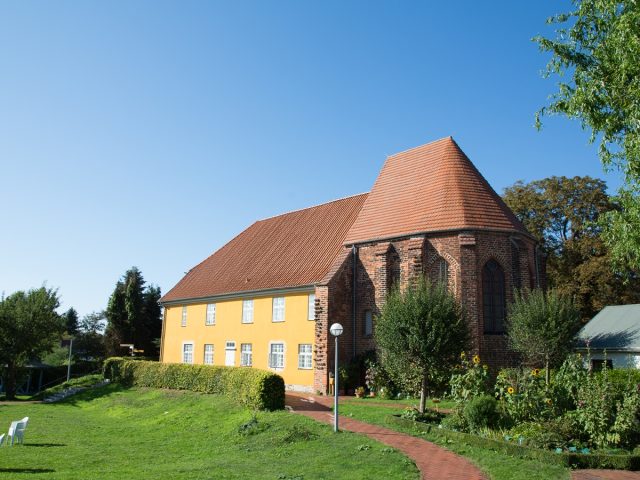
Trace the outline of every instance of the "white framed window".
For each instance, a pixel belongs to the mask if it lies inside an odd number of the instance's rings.
[[[284,369],[284,355],[285,357],[284,348],[284,343],[271,343],[269,351],[269,367],[276,369]]]
[[[309,294],[308,299],[308,320],[315,320],[315,294]]]
[[[272,320],[274,322],[283,322],[285,319],[285,297],[273,297]]]
[[[251,367],[252,365],[252,344],[241,344],[241,366]]]
[[[248,300],[243,300],[242,307],[242,323],[253,323],[253,316],[254,310],[253,299]]]
[[[194,346],[193,343],[189,343],[185,342],[184,344],[183,342],[183,357],[182,359],[183,363],[188,364],[193,364],[193,350]]]
[[[216,317],[216,304],[214,303],[212,304],[207,304],[206,310],[206,314],[205,325],[215,325]]]
[[[186,327],[187,325],[187,306],[182,306],[182,310],[181,325],[182,327]]]
[[[370,310],[366,310],[365,312],[364,325],[364,335],[367,336],[371,336],[373,332],[373,324],[372,311]]]
[[[204,364],[208,365],[212,365],[214,362],[213,363],[214,353],[214,345],[212,344],[205,344],[204,347]]]
[[[312,369],[312,344],[300,344],[298,350],[298,369]]]

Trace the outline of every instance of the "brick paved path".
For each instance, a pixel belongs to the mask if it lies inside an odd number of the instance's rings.
[[[571,480],[640,480],[640,473],[638,472],[623,471],[617,470],[577,470],[572,473]]]
[[[347,417],[340,416],[340,428],[346,430],[365,435],[373,439],[390,446],[402,452],[414,461],[421,473],[422,479],[435,480],[487,480],[481,471],[466,459],[425,440],[388,429],[358,421]],[[295,412],[325,423],[333,424],[333,416],[331,411],[332,399],[328,397],[319,397],[307,395],[287,393],[286,404]]]

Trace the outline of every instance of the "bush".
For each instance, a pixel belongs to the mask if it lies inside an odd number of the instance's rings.
[[[487,365],[481,365],[480,357],[476,354],[470,362],[464,352],[460,355],[461,363],[457,368],[450,380],[451,394],[452,399],[460,406],[475,397],[488,394],[489,392],[489,375]]]
[[[550,397],[552,395],[547,390],[542,372],[537,369],[509,368],[500,371],[496,380],[495,391],[509,417],[516,423],[546,419],[554,416],[554,403]]]
[[[490,428],[497,425],[500,417],[497,400],[493,397],[488,395],[484,395],[474,398],[468,402],[464,408],[464,416],[471,430],[476,431],[482,428]]]
[[[284,382],[282,377],[273,373],[251,368],[159,363],[147,361],[139,361],[120,358],[110,358],[105,361],[104,371],[105,377],[125,385],[133,385],[156,388],[166,388],[214,394],[225,395],[245,406],[255,409],[275,410],[284,408],[285,398]]]

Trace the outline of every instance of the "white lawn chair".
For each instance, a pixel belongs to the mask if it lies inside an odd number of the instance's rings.
[[[25,417],[18,421],[13,421],[11,424],[9,429],[7,442],[9,442],[10,437],[10,445],[13,446],[16,442],[23,444],[24,432],[27,426],[30,417]]]
[[[6,434],[0,434],[0,447],[3,446],[4,442],[4,441]]]

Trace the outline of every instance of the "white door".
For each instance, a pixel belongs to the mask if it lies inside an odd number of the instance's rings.
[[[225,365],[228,366],[234,366],[235,364],[235,357],[236,343],[234,342],[226,342],[225,355]]]

